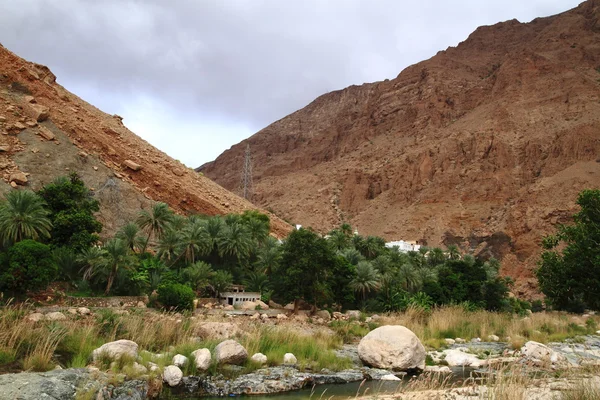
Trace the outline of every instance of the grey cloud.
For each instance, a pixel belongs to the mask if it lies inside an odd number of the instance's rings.
[[[0,42],[23,57],[48,65],[67,88],[84,88],[99,93],[101,106],[108,112],[117,112],[116,98],[123,103],[139,94],[161,100],[182,119],[208,119],[244,125],[255,131],[305,105],[320,94],[354,84],[394,77],[404,68],[466,38],[477,26],[514,18],[524,21],[566,10],[577,5],[578,0],[468,0],[451,2],[430,0],[415,2],[391,0],[295,0],[215,0],[211,1],[177,0],[170,1],[148,0],[5,0],[0,2]]]

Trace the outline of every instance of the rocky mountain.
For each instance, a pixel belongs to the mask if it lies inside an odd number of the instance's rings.
[[[360,85],[325,94],[302,109],[270,125],[202,167],[204,174],[230,190],[237,186],[245,148],[249,143],[254,161],[255,201],[289,220],[325,231],[347,220],[363,234],[377,234],[390,240],[409,239],[436,246],[458,244],[465,250],[502,259],[504,272],[517,279],[517,292],[533,293],[536,285],[531,273],[540,251],[540,239],[558,223],[567,222],[575,209],[575,199],[580,189],[600,186],[600,0],[588,0],[571,11],[523,24],[515,20],[478,28],[467,40],[405,70],[394,79]]]
[[[37,189],[59,176],[77,172],[94,191],[101,204],[100,219],[105,227],[103,234],[111,234],[128,220],[133,219],[141,208],[148,207],[152,201],[164,201],[179,213],[202,213],[210,215],[242,212],[256,207],[155,148],[126,128],[120,116],[106,114],[67,91],[57,83],[54,74],[45,66],[25,61],[0,45],[0,174],[0,193],[12,190],[10,186]],[[292,226],[272,215],[272,233],[280,237],[285,236]]]

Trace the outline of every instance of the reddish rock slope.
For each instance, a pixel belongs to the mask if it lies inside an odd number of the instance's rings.
[[[179,213],[202,213],[211,215],[242,212],[254,206],[153,147],[125,127],[120,117],[107,115],[69,92],[55,82],[56,78],[47,67],[25,61],[0,45],[0,170],[4,180],[0,185],[0,192],[10,190],[10,181],[36,189],[58,176],[77,171],[93,189],[101,202],[101,216],[107,235],[135,216],[141,207],[147,207],[151,200],[166,202]],[[272,217],[272,232],[278,236],[284,236],[292,227],[277,217]]]
[[[569,220],[577,193],[584,188],[600,186],[600,0],[589,0],[569,12],[523,24],[515,20],[478,28],[467,40],[405,70],[394,79],[351,87],[321,96],[306,107],[270,125],[247,140],[235,146],[201,169],[206,175],[230,190],[236,186],[246,144],[250,144],[254,159],[254,179],[257,203],[296,223],[314,226],[324,231],[349,220],[363,234],[377,234],[389,239],[421,239],[432,245],[458,243],[465,249],[502,258],[504,271],[517,279],[519,292],[530,293],[535,290],[531,272],[540,250],[540,236],[553,230],[555,224]]]

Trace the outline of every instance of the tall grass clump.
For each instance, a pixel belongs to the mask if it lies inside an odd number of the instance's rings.
[[[268,365],[280,365],[283,361],[284,353],[292,353],[297,357],[299,368],[309,368],[315,370],[326,368],[332,370],[341,370],[351,367],[350,359],[338,357],[333,350],[341,347],[343,343],[340,337],[322,331],[318,331],[311,335],[304,335],[290,329],[269,327],[258,327],[241,340],[250,355],[259,352],[267,355]]]
[[[39,339],[23,359],[23,370],[44,372],[53,369],[54,365],[52,362],[52,358],[58,345],[67,332],[63,329],[53,327],[45,336],[40,335]]]

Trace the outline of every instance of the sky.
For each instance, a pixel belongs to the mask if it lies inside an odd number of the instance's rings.
[[[214,159],[225,150],[275,121],[303,107],[322,94],[356,84],[394,78],[404,69],[466,39],[477,27],[515,18],[522,22],[562,12],[577,6],[578,0],[264,0],[0,0],[0,43],[23,58],[48,66],[55,73],[58,82],[70,91],[109,114],[121,114],[127,127],[161,150],[190,167],[196,167]]]

